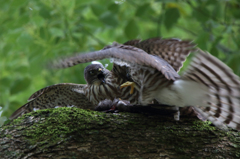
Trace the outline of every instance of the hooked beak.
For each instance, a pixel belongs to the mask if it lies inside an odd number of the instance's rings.
[[[100,67],[98,71],[101,73],[98,74],[98,78],[101,82],[105,84],[106,83],[105,79],[105,75],[103,73],[103,69],[101,68]]]

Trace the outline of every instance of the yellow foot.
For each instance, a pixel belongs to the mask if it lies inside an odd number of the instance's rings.
[[[130,86],[131,87],[130,94],[133,94],[134,90],[135,84],[134,82],[130,82],[128,81],[124,83],[120,86],[120,89],[124,88],[122,87],[126,87]]]

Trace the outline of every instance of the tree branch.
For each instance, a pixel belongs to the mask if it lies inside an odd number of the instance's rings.
[[[163,116],[153,114],[141,114],[127,113],[111,114],[101,113],[94,111],[62,107],[63,108],[40,110],[26,115],[2,127],[0,131],[0,154],[1,158],[64,158],[94,158],[184,158],[235,158],[240,156],[240,137],[239,133],[232,131],[226,132],[216,129],[207,122],[203,122],[195,118],[183,118],[178,122],[173,120],[173,117]]]

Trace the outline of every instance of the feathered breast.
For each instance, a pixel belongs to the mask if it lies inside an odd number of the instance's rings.
[[[90,102],[91,101],[94,105],[96,105],[101,101],[107,99],[113,100],[116,98],[120,98],[124,100],[127,100],[131,102],[131,104],[137,104],[138,102],[139,93],[138,89],[135,89],[134,93],[131,95],[130,94],[130,87],[119,89],[119,86],[125,82],[127,80],[120,77],[117,76],[119,75],[111,74],[106,78],[106,82],[105,84],[97,85],[89,85],[85,88],[85,92],[86,96]]]

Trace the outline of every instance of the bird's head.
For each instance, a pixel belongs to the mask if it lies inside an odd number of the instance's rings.
[[[110,71],[104,68],[103,65],[99,64],[90,64],[92,65],[88,65],[84,70],[84,77],[86,81],[89,85],[98,85],[105,84],[106,82],[106,77],[109,75]]]

